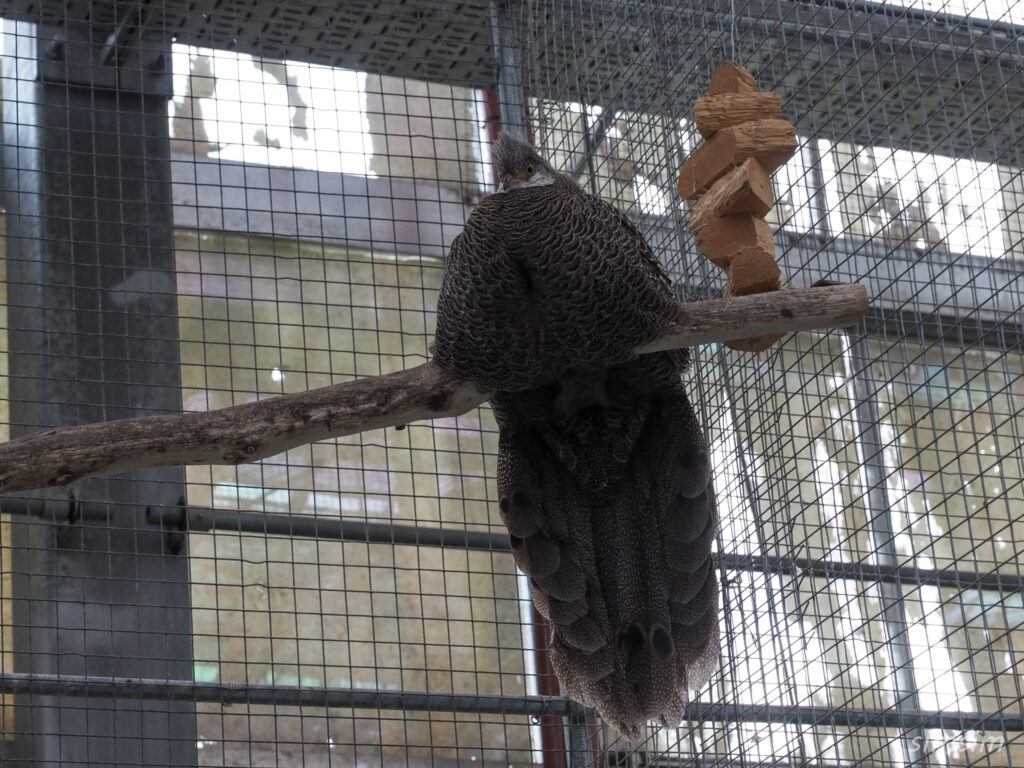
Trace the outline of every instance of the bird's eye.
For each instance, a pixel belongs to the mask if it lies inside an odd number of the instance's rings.
[[[535,170],[534,165],[530,164],[526,166],[526,171],[528,175],[532,176]]]

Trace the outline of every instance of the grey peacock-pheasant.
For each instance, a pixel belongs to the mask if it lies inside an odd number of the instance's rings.
[[[689,361],[686,351],[635,356],[630,352],[676,320],[677,310],[667,280],[642,235],[622,213],[558,173],[527,144],[502,133],[493,149],[502,184],[475,209],[449,253],[440,293],[434,354],[440,366],[495,393],[491,402],[500,429],[497,480],[501,516],[508,529],[517,566],[530,578],[534,603],[551,624],[550,654],[557,675],[570,696],[597,707],[602,716],[632,738],[640,738],[648,717],[672,727],[682,720],[690,691],[705,684],[716,664],[718,653],[718,584],[710,553],[717,523],[706,442],[680,378]]]

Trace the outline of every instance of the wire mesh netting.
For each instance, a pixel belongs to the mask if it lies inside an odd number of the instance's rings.
[[[824,280],[865,284],[872,306],[857,328],[792,335],[762,354],[741,354],[716,343],[696,348],[686,382],[709,440],[720,514],[721,662],[678,728],[651,728],[635,743],[562,694],[547,657],[548,632],[513,561],[495,503],[496,425],[486,405],[464,415],[318,442],[258,462],[147,471],[2,499],[2,747],[4,765],[417,765],[1012,766],[1024,763],[1024,574],[1019,563],[1024,545],[1024,3],[1010,0],[862,3],[741,0],[711,6],[662,0],[534,0],[524,3],[161,3],[3,3],[4,249],[0,257],[0,439],[51,426],[219,408],[407,368],[428,360],[445,253],[476,203],[494,187],[490,145],[501,126],[522,130],[558,169],[621,210],[643,231],[682,301],[721,296],[725,277],[698,252],[675,186],[682,160],[700,143],[691,112],[718,63],[736,59],[779,96],[801,147],[774,176],[776,204],[769,216],[786,285],[799,288]]]

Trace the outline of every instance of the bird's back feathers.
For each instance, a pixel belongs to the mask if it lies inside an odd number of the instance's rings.
[[[634,348],[652,339],[659,329],[676,322],[677,305],[665,284],[664,276],[643,237],[615,207],[587,194],[563,176],[555,184],[492,195],[481,201],[450,249],[438,301],[438,320],[434,351],[439,363],[491,390],[512,391],[536,386],[544,377],[553,380],[568,370],[593,370],[630,359]]]

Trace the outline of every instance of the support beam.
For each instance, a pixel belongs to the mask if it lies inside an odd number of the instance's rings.
[[[173,533],[207,533],[214,531],[272,536],[407,546],[460,548],[497,552],[510,552],[508,534],[451,527],[399,525],[338,518],[332,515],[287,514],[182,506],[145,508],[147,519]],[[876,563],[848,562],[769,555],[754,555],[723,552],[717,558],[723,570],[814,578],[887,582],[914,586],[931,585],[959,590],[987,590],[1003,593],[1024,591],[1024,577],[1003,571],[988,573],[951,569],[927,569],[912,565],[882,567]],[[101,503],[45,500],[29,497],[0,497],[0,514],[35,517],[70,526],[85,520],[109,520],[109,508]]]
[[[7,212],[8,314],[11,434],[24,435],[48,428],[181,410],[167,107],[170,84],[168,41],[143,33],[131,36],[130,48],[124,48],[126,26],[65,23],[49,27],[10,21],[4,25],[3,164],[2,203]],[[12,520],[14,668],[20,674],[189,679],[193,672],[188,558],[166,551],[164,532],[138,512],[148,504],[175,504],[185,493],[183,470],[169,467],[128,477],[84,481],[77,491],[108,508],[107,519],[85,520],[71,529],[56,522],[27,518]],[[139,698],[126,692],[99,701],[82,691],[23,689],[15,700],[15,744],[0,755],[5,765],[196,765],[195,705],[190,702]]]
[[[27,676],[14,673],[0,674],[0,693],[33,691],[54,692],[70,689],[94,697],[128,696],[135,702],[150,700],[178,700],[230,704],[329,708],[480,713],[502,715],[572,715],[590,710],[572,699],[550,696],[515,696],[507,694],[466,694],[425,691],[384,691],[361,689],[234,683],[205,683],[182,680],[108,678],[84,676]],[[977,730],[1024,731],[1024,718],[1000,712],[925,711],[905,714],[894,710],[835,710],[818,706],[762,705],[693,701],[688,706],[684,720],[689,722],[762,723],[788,723],[831,728],[923,728],[956,731]]]
[[[748,0],[736,6],[737,54],[768,87],[781,93],[801,135],[825,135],[835,140],[956,156],[1020,167],[1024,156],[1019,129],[1024,101],[1024,34],[1021,25],[872,2],[776,0]],[[229,5],[209,0],[162,0],[150,23],[182,43],[431,81],[455,83],[488,90],[497,80],[490,21],[491,2],[423,3],[382,0],[373,4],[308,3],[299,11],[267,13],[264,0],[235,0]],[[667,82],[637,63],[632,46],[648,45],[655,28],[663,41],[662,52],[677,62],[674,52],[702,50],[709,31],[718,28],[729,7],[665,2],[643,4],[643,13],[623,13],[622,0],[584,0],[563,4],[518,3],[524,29],[531,9],[545,34],[531,47],[528,96],[629,110],[639,105],[688,103],[696,62],[679,61]],[[69,2],[65,0],[6,0],[3,17],[55,22],[95,17],[113,3]],[[894,98],[903,106],[896,120],[887,109]],[[396,36],[396,30],[420,30],[415,39]],[[864,55],[882,44],[885,55]],[[543,86],[543,92],[530,92],[533,83]]]

